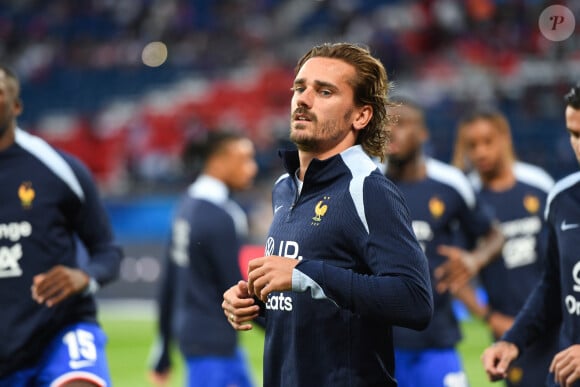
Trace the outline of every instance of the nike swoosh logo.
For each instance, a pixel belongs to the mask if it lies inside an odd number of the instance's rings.
[[[566,231],[572,229],[574,229],[580,227],[580,224],[574,224],[566,223],[566,220],[563,220],[561,224],[561,229],[562,231]]]
[[[274,209],[274,213],[276,213],[284,206],[282,205],[278,206],[277,205]]]
[[[75,369],[76,369],[93,366],[95,363],[94,361],[88,360],[70,360],[69,363],[70,368]]]

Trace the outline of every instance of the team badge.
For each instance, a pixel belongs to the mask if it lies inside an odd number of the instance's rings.
[[[324,198],[317,203],[314,209],[315,215],[312,219],[314,221],[313,225],[318,225],[322,220],[322,218],[326,213],[328,209],[328,205],[324,203],[326,201],[330,199],[330,197],[326,196]]]
[[[516,384],[516,385],[520,383],[523,377],[523,369],[519,367],[515,366],[511,366],[508,372],[508,379],[511,383]]]
[[[445,205],[443,201],[436,197],[432,197],[429,201],[428,206],[429,204],[429,209],[431,214],[434,218],[438,218],[442,216],[445,211]]]
[[[32,187],[32,183],[28,181],[26,181],[21,184],[18,190],[18,195],[21,202],[23,208],[27,209],[30,208],[35,197],[35,191]]]
[[[537,196],[533,195],[526,195],[523,200],[523,204],[525,208],[529,213],[533,214],[538,212],[540,206],[540,202]]]

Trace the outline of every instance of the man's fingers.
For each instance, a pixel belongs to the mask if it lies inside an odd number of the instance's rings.
[[[556,371],[557,366],[562,360],[566,355],[567,351],[566,353],[567,350],[563,350],[555,355],[550,365],[549,370],[550,372],[555,373]]]
[[[238,285],[237,289],[238,291],[238,297],[243,298],[251,297],[250,296],[248,282],[241,280],[240,280],[237,285]]]
[[[232,327],[236,330],[241,331],[245,331],[253,329],[253,325],[248,322],[258,317],[258,313],[250,314],[244,317],[241,317],[237,314],[224,310],[224,314],[225,314],[228,321]]]
[[[564,385],[568,376],[569,376],[570,370],[573,371],[573,365],[569,356],[566,349],[555,356],[553,360],[552,364],[550,368],[553,372],[555,376],[555,381],[560,384]]]
[[[507,371],[511,362],[511,358],[510,360],[507,355],[504,353],[499,360],[499,361],[496,367],[497,371],[503,375],[507,375]]]
[[[269,276],[261,276],[254,281],[254,293],[258,298],[264,302],[266,302],[267,294],[271,293],[270,292],[268,285],[270,280]]]
[[[514,345],[510,343],[500,341],[487,348],[482,355],[482,362],[489,379],[492,381],[496,381],[507,377],[507,371],[512,361],[517,357],[518,351]]]
[[[250,295],[254,295],[259,296],[259,290],[261,290],[261,287],[260,289],[256,289],[256,281],[258,281],[263,277],[266,272],[266,269],[262,266],[261,266],[254,269],[250,272],[249,271],[248,280],[248,291]],[[262,282],[258,282],[259,285]]]
[[[571,386],[572,384],[573,383],[568,380],[574,381],[574,376],[575,368],[576,368],[573,363],[570,362],[566,364],[561,366],[557,373],[557,382],[561,384],[563,387],[566,386]]]
[[[58,282],[46,281],[46,280],[40,285],[35,287],[33,291],[33,297],[37,302],[42,303],[49,299],[54,297],[58,295],[62,292],[62,287]]]
[[[566,387],[572,387],[575,382],[579,380],[580,380],[580,369],[579,371],[577,367],[572,366],[565,381],[565,383],[561,386]]]
[[[64,291],[64,290],[57,294],[53,297],[48,298],[46,301],[46,306],[51,307],[61,302],[65,299],[70,295],[70,292]]]
[[[447,256],[451,255],[454,250],[456,250],[456,248],[451,246],[445,245],[439,245],[437,248],[437,252],[441,255]]]
[[[265,261],[265,257],[260,257],[262,258],[255,258],[249,261],[248,268],[248,273],[250,273],[256,269],[262,267]]]

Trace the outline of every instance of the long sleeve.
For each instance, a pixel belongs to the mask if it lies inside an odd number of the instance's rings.
[[[77,177],[85,197],[78,208],[72,205],[66,209],[71,215],[74,230],[82,241],[88,253],[89,257],[87,264],[83,269],[101,286],[115,280],[119,274],[122,251],[114,242],[113,233],[108,216],[101,201],[97,190],[89,171],[75,159],[69,156],[65,156]]]
[[[433,305],[427,261],[411,229],[407,208],[402,197],[394,187],[386,190],[384,186],[371,179],[364,187],[364,216],[368,225],[368,233],[360,248],[366,264],[371,269],[371,274],[362,274],[351,270],[330,265],[320,260],[309,260],[306,256],[297,266],[293,278],[293,290],[303,291],[310,290],[315,298],[320,297],[329,298],[339,306],[359,314],[384,320],[385,324],[397,325],[415,329],[425,329],[431,318]]]
[[[152,353],[150,357],[151,368],[157,372],[163,372],[169,369],[171,365],[170,353],[171,343],[171,329],[173,322],[173,318],[175,294],[176,266],[171,259],[168,248],[163,267],[163,273],[161,279],[157,298],[158,330],[158,336],[154,345]]]
[[[540,281],[517,316],[515,323],[509,331],[504,335],[502,339],[513,343],[522,351],[531,343],[550,329],[562,321],[562,317],[560,307],[560,295],[561,293],[559,272],[560,274],[559,255],[555,234],[552,226],[549,226],[549,233],[547,245],[547,258],[546,267]]]

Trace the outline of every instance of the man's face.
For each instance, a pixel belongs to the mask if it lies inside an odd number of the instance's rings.
[[[258,169],[255,159],[255,154],[254,147],[251,141],[247,139],[239,139],[228,143],[224,145],[224,149],[220,155],[220,161],[226,169],[226,174],[225,183],[231,190],[244,190],[249,188],[252,184]]]
[[[403,105],[395,108],[389,109],[389,113],[397,117],[397,121],[390,126],[391,134],[390,140],[386,149],[386,155],[389,162],[403,163],[412,159],[421,152],[423,143],[427,140],[428,135],[420,112],[413,108]]]
[[[579,163],[580,163],[580,109],[575,109],[570,106],[567,106],[565,115],[566,117],[566,124],[570,137],[570,141],[574,152]]]
[[[21,113],[21,105],[17,95],[17,86],[13,79],[8,78],[3,71],[0,70],[0,137],[4,136],[4,135],[11,126],[15,124],[16,117]]]
[[[498,171],[505,153],[507,145],[507,138],[495,127],[493,123],[485,119],[477,119],[463,126],[465,145],[468,158],[478,172],[483,175],[492,175]]]
[[[353,88],[350,82],[355,79],[355,70],[353,66],[339,59],[319,57],[313,57],[304,63],[297,74],[293,86],[293,95],[291,105],[291,118],[290,139],[297,145],[300,150],[316,153],[321,153],[332,149],[346,137],[353,128],[353,123],[358,110],[354,104]]]

